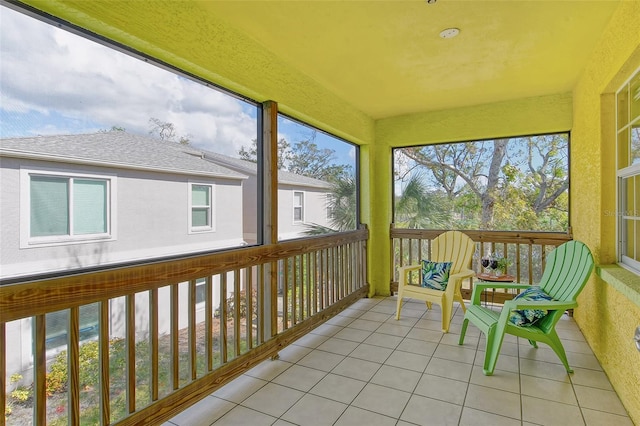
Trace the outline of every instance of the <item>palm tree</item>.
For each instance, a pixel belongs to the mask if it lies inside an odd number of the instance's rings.
[[[420,174],[412,174],[397,201],[395,204],[394,221],[397,227],[406,228],[414,228],[430,229],[428,228],[442,229],[448,225],[448,221],[449,215],[446,210],[446,206],[445,197],[440,197],[434,193],[430,193]]]
[[[341,176],[332,181],[332,188],[327,200],[327,208],[330,213],[330,225],[329,227],[313,223],[307,225],[306,235],[316,235],[357,229],[356,218],[356,184],[353,176]]]

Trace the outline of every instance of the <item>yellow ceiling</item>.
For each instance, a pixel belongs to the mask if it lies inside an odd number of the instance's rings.
[[[210,1],[149,0],[145,1],[24,0],[35,7],[180,67],[259,101],[270,99],[282,102],[285,108],[295,99],[313,114],[313,102],[328,93],[351,107],[355,115],[349,120],[378,119],[419,112],[441,110],[546,95],[567,93],[571,91],[619,1],[473,0],[437,0],[433,5],[421,0],[354,1]],[[453,39],[442,39],[438,33],[449,27],[458,27],[461,33]]]
[[[221,17],[285,61],[375,119],[422,111],[437,110],[571,91],[591,51],[618,4],[614,1],[476,1],[439,0],[433,5],[424,0],[392,1],[212,1],[202,3],[206,11]],[[449,27],[460,28],[460,36],[444,40],[438,33]]]

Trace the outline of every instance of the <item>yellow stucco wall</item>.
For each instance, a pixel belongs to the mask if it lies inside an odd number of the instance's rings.
[[[571,206],[571,219],[575,238],[586,242],[592,250],[598,263],[611,263],[615,261],[615,216],[605,212],[615,212],[615,158],[614,99],[612,95],[640,64],[640,2],[623,1],[611,21],[574,91],[574,123],[572,135]],[[582,331],[632,419],[636,424],[640,424],[640,353],[636,350],[632,340],[634,330],[640,323],[640,306],[594,274],[578,300],[580,306],[575,311],[575,318]]]

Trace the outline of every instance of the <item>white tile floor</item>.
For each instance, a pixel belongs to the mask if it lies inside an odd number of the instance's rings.
[[[458,306],[448,335],[441,332],[439,306],[427,311],[423,302],[406,300],[399,322],[394,317],[396,298],[363,299],[280,352],[280,359],[262,363],[172,419],[167,425],[193,426],[202,425],[311,425],[315,426],[390,425],[626,425],[633,424],[577,326],[571,318],[565,317],[558,325],[558,332],[563,340],[569,361],[575,372],[569,376],[551,349],[542,344],[537,350],[521,339],[506,336],[494,376],[483,376],[481,367],[484,357],[484,336],[470,323],[463,347],[458,342],[463,314]]]

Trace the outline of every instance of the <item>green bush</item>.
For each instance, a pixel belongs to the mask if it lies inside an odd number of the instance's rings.
[[[6,422],[13,411],[13,407],[14,403],[24,404],[31,398],[32,394],[32,389],[21,385],[16,385],[20,381],[24,377],[20,374],[16,373],[10,376],[9,383],[17,386],[12,390],[9,395],[10,397],[7,401],[5,405],[5,410],[4,417]]]
[[[79,353],[79,378],[81,387],[94,387],[98,385],[100,373],[99,358],[99,346],[98,341],[90,341],[80,346]],[[51,396],[53,393],[65,391],[67,387],[68,375],[68,368],[67,351],[61,351],[55,358],[49,368],[46,379],[46,389],[47,395]]]
[[[63,351],[57,355],[52,363],[46,376],[46,392],[48,396],[50,396],[57,392],[65,391],[68,377],[67,368],[67,351]]]

